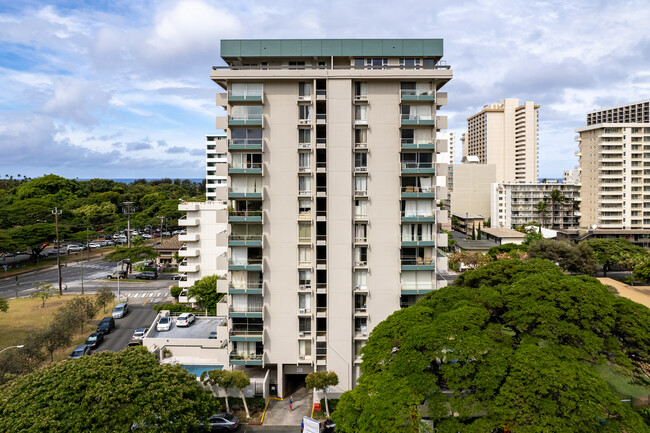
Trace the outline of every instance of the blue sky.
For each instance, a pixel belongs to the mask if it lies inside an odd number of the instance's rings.
[[[650,4],[646,1],[562,1],[430,0],[374,1],[338,0],[309,2],[256,0],[66,1],[52,2],[0,0],[0,174],[37,176],[53,173],[68,177],[153,177],[203,178],[205,134],[214,133],[215,116],[219,114],[214,95],[219,88],[209,80],[211,66],[219,63],[219,41],[223,38],[444,38],[445,60],[454,70],[454,79],[446,86],[449,104],[444,110],[449,117],[448,128],[458,133],[466,129],[466,118],[480,110],[483,105],[511,97],[540,103],[540,177],[558,177],[577,164],[574,129],[584,124],[586,111],[650,98]]]

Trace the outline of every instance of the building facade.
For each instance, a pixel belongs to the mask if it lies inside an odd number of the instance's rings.
[[[642,102],[593,111],[587,114],[587,126],[575,130],[579,133],[580,182],[582,186],[582,195],[581,210],[583,227],[590,227],[618,229],[650,229],[650,99]]]
[[[206,201],[227,200],[227,154],[226,156],[227,147],[225,144],[227,138],[225,134],[218,134],[214,135],[206,135]]]
[[[484,220],[489,220],[491,213],[491,185],[496,182],[496,167],[492,164],[480,164],[477,162],[472,162],[476,157],[463,157],[463,164],[453,164],[450,170],[452,174],[451,178],[449,198],[450,210],[452,214],[465,214],[467,213],[482,216]]]
[[[477,156],[482,164],[494,164],[497,169],[497,182],[536,182],[538,171],[538,106],[529,100],[520,106],[518,99],[505,99],[495,104],[487,105],[478,113],[468,118],[468,130],[463,144],[464,156]]]
[[[491,212],[491,226],[498,228],[514,228],[534,221],[540,223],[542,227],[561,228],[575,228],[579,226],[580,216],[578,209],[580,201],[580,184],[566,184],[554,182],[546,183],[496,183],[492,185],[491,200],[492,205]],[[554,190],[558,190],[564,198],[562,202],[551,200],[551,195]],[[545,211],[541,211],[538,205],[541,201],[546,203]]]
[[[446,270],[446,258],[436,250],[438,244],[446,245],[446,235],[438,233],[438,225],[448,220],[447,212],[437,208],[437,197],[446,195],[445,180],[448,158],[440,163],[438,153],[447,151],[447,143],[436,134],[446,127],[446,117],[437,115],[447,96],[439,90],[453,77],[449,66],[439,64],[443,53],[441,39],[405,40],[223,40],[220,52],[228,67],[214,67],[210,78],[227,92],[217,94],[218,104],[226,108],[227,117],[217,118],[217,128],[227,129],[229,219],[228,224],[228,277],[219,281],[217,290],[226,294],[228,309],[229,344],[236,363],[271,370],[281,394],[286,382],[315,370],[333,370],[341,381],[335,392],[351,389],[360,375],[360,351],[373,327],[402,306],[411,305],[417,298],[438,287],[436,272]]]

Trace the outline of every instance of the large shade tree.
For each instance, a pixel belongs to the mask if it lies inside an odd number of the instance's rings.
[[[190,432],[219,408],[218,401],[198,383],[195,377],[179,366],[161,365],[155,356],[142,347],[135,347],[117,353],[101,352],[75,360],[60,362],[15,380],[4,387],[0,401],[0,431],[25,432],[57,431],[64,432],[130,432],[134,429],[140,431]]]
[[[593,367],[597,363],[611,363],[627,371],[631,378],[644,371],[650,358],[650,309],[623,298],[616,297],[592,276],[568,276],[548,260],[532,259],[526,261],[500,260],[461,275],[454,286],[432,292],[414,306],[396,312],[376,326],[362,352],[362,374],[355,388],[343,394],[333,417],[340,432],[416,431],[424,414],[432,420],[438,432],[537,432],[564,431],[650,432],[641,417],[615,395]]]
[[[591,239],[584,242],[593,249],[596,260],[602,265],[603,271],[606,277],[608,271],[614,266],[621,265],[625,266],[633,255],[642,258],[647,256],[647,251],[641,247],[633,244],[627,240],[619,238],[620,239]]]

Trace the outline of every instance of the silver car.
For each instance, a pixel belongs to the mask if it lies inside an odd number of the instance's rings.
[[[195,320],[195,318],[194,314],[190,313],[181,313],[176,320],[176,326],[181,327],[187,327],[191,325]]]

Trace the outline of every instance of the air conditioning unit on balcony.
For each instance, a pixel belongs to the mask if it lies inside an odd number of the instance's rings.
[[[356,287],[355,285],[355,290],[361,290],[361,286],[357,285]]]
[[[304,309],[299,309],[299,314],[305,314],[306,310]]]
[[[367,337],[367,333],[363,332],[365,333],[362,333],[362,337]]]
[[[304,337],[305,335],[305,333],[303,332],[299,332],[299,337]]]
[[[299,359],[302,360],[306,359],[305,358],[305,356],[303,355],[299,355]]]

